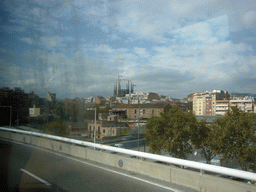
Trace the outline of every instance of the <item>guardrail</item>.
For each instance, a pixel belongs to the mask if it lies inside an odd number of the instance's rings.
[[[72,139],[62,137],[39,133],[29,131],[25,131],[8,128],[0,128],[0,130],[18,133],[34,136],[46,138],[55,140],[69,143],[83,146],[88,147],[120,153],[124,154],[152,160],[176,165],[183,166],[200,170],[201,174],[204,171],[208,171],[214,173],[222,174],[236,177],[249,180],[256,181],[256,173],[239,170],[223,167],[212,165],[197,162],[186,160],[170,157],[154,154],[147,153],[143,152],[120,148],[104,145],[100,144],[96,144],[89,142]]]

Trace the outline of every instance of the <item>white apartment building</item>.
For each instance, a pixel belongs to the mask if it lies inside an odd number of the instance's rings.
[[[144,92],[137,92],[133,93],[124,95],[126,96],[124,97],[130,101],[130,104],[142,104],[146,103],[146,102],[148,98],[148,94]]]
[[[216,115],[224,115],[228,112],[230,107],[229,100],[216,100]]]
[[[234,97],[230,100],[216,100],[215,109],[215,114],[213,113],[212,115],[225,115],[229,110],[230,112],[231,107],[236,106],[242,111],[249,113],[251,113],[255,112],[254,99],[255,98],[251,97],[246,96],[244,97]],[[199,112],[195,113],[196,115],[201,111],[197,111]],[[193,106],[194,108],[194,104],[193,102]],[[206,113],[205,115],[207,115]]]
[[[245,112],[252,113],[254,112],[254,99],[255,98],[251,97],[245,96],[247,97],[235,97],[231,100],[230,101],[230,107],[235,106],[237,106],[240,110]]]

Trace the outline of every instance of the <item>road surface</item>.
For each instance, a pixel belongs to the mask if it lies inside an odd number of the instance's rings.
[[[31,146],[24,144],[13,142],[15,143],[4,140],[0,140],[0,152],[1,156],[0,161],[0,172],[1,176],[0,187],[2,191],[84,191],[88,192],[93,191],[111,191],[109,192],[120,191],[195,191],[190,189],[151,178],[115,168],[107,166],[86,160],[76,158]]]

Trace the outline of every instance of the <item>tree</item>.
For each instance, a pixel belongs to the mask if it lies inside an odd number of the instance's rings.
[[[60,136],[62,136],[67,135],[68,131],[67,130],[67,124],[61,120],[59,119],[55,122],[51,122],[45,125],[45,132],[49,134]]]
[[[164,137],[165,132],[164,130],[163,119],[162,115],[161,117],[152,116],[148,121],[146,125],[146,132],[145,137],[147,141],[147,145],[150,146],[150,152],[159,154],[161,153],[161,149],[163,149]]]
[[[174,105],[168,112],[162,113],[160,117],[154,117],[150,118],[146,126],[146,133],[147,145],[149,145],[152,152],[159,153],[163,149],[170,154],[175,157],[186,159],[192,152],[191,137],[191,131],[197,125],[195,115],[189,112],[184,112]]]
[[[207,126],[207,122],[205,120],[201,120],[198,124],[198,126],[194,126],[194,128],[192,131],[192,142],[195,147],[200,150],[200,154],[205,158],[206,162],[206,163],[210,164],[212,159],[216,156],[216,154],[212,146],[214,130],[218,127],[215,123],[208,125]]]
[[[255,172],[256,154],[256,145],[255,147],[256,139],[256,121],[255,114],[251,114],[240,111],[237,107],[232,107],[230,112],[226,114],[223,118],[220,118],[217,122],[219,127],[215,130],[213,146],[218,154],[222,154],[224,159],[231,158],[237,158],[238,161],[242,169],[245,170],[253,169]]]
[[[64,103],[60,101],[58,101],[55,106],[56,115],[62,120],[65,120],[66,118],[64,106]]]

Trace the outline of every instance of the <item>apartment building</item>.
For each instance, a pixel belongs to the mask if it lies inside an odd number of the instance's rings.
[[[247,97],[235,97],[231,100],[230,101],[230,107],[235,106],[236,106],[242,111],[249,113],[253,113],[254,111],[254,99],[255,98],[251,97],[245,96]]]
[[[105,137],[120,137],[122,132],[122,130],[129,130],[129,128],[126,122],[122,122],[110,121],[103,120],[101,121],[97,121],[96,124],[96,137],[97,139],[101,139]],[[95,123],[94,121],[90,121],[89,123],[88,121],[88,135],[90,138],[94,138],[94,133]]]
[[[212,113],[212,115],[224,115],[229,111],[231,110],[231,107],[237,106],[240,110],[248,113],[252,113],[255,112],[254,99],[253,97],[247,97],[249,96],[241,97],[233,97],[229,100],[216,100],[215,105],[216,106],[209,106],[210,104],[214,105],[214,101],[211,101],[211,98],[207,97],[204,97],[205,99],[206,104],[202,103],[204,102],[203,97],[202,95],[200,100],[200,97],[197,96],[197,100],[196,98],[195,101],[197,103],[193,103],[194,111],[195,114],[198,115],[206,115],[211,115],[209,111],[212,107],[212,110],[215,109],[215,113]],[[205,105],[205,109],[206,109],[204,113],[202,112],[200,112],[204,110],[199,111],[201,110],[199,109],[204,109],[204,105]],[[207,107],[207,98],[209,102],[208,105]],[[201,101],[201,103],[202,106],[200,107],[199,105]],[[196,94],[199,95],[201,94]],[[208,108],[208,113],[207,111]]]
[[[216,92],[200,92],[202,93],[197,93],[193,94],[193,111],[195,115],[201,115],[212,116],[216,115]]]
[[[224,115],[229,111],[230,107],[229,100],[216,100],[216,115]]]
[[[163,112],[171,108],[171,105],[168,103],[158,103],[154,104],[119,104],[115,106],[112,108],[112,112],[113,114],[117,114],[122,113],[122,117],[124,118],[133,119],[137,119],[139,116],[144,119],[147,119],[153,116],[160,116],[161,112]],[[139,111],[139,107],[140,109],[142,111]]]

